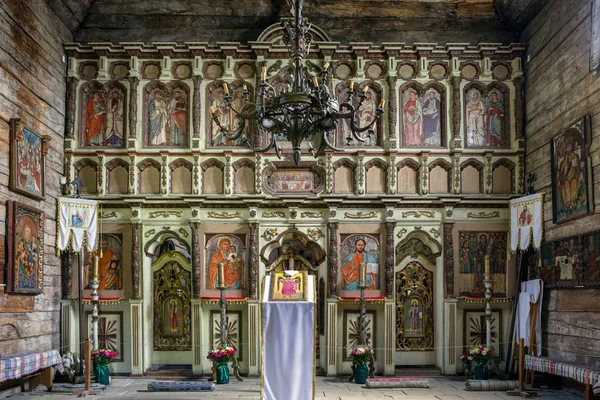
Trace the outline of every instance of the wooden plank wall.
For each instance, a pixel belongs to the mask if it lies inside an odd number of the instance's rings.
[[[66,66],[62,61],[63,43],[73,40],[71,33],[43,0],[0,0],[0,239],[6,234],[6,200],[15,200],[45,211],[44,284],[44,293],[37,296],[18,296],[5,294],[4,289],[0,287],[0,355],[5,355],[59,348],[59,310],[61,294],[60,277],[61,273],[60,262],[54,251],[56,225],[56,199],[60,192],[59,178],[63,173],[63,144],[65,113]],[[46,161],[46,199],[39,201],[16,194],[8,189],[9,177],[9,122],[10,118],[20,118],[33,131],[51,137],[50,148]]]
[[[592,24],[591,11],[592,0],[551,0],[527,26],[523,31],[521,41],[528,43],[528,60],[526,64],[526,105],[527,171],[537,175],[535,190],[545,192],[545,241],[551,241],[596,230],[600,225],[600,77],[597,71],[590,73],[591,28]],[[544,353],[556,359],[593,366],[600,369],[600,339],[597,334],[600,329],[600,289],[557,289],[546,291],[545,309],[543,313]],[[552,219],[551,173],[550,164],[550,139],[586,113],[591,115],[592,125],[591,161],[593,170],[594,214],[569,222],[554,226]]]

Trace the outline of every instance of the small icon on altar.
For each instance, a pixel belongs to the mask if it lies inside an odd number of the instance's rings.
[[[270,301],[305,301],[306,299],[305,293],[306,285],[306,271],[293,271],[287,270],[282,272],[276,272],[272,273],[271,286],[271,292]]]

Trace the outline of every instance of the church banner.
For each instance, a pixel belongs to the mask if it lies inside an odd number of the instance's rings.
[[[510,225],[511,227],[510,248],[513,253],[519,250],[526,250],[532,243],[535,249],[539,249],[543,238],[543,192],[514,199],[510,201],[511,220]],[[533,243],[530,242],[533,238]]]
[[[66,250],[71,245],[73,251],[77,252],[81,251],[84,243],[89,251],[94,251],[97,247],[97,208],[98,202],[94,200],[89,200],[73,198],[58,197],[59,219],[57,241],[57,248],[60,252]]]

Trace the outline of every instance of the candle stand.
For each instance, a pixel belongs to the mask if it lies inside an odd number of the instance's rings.
[[[360,300],[360,313],[359,326],[360,330],[359,335],[359,345],[366,346],[367,344],[367,335],[366,328],[367,330],[366,309],[366,300],[365,296],[364,291],[368,286],[366,283],[366,264],[361,263],[360,274],[359,278]],[[374,378],[374,354],[371,354],[369,361],[369,378]],[[349,382],[353,382],[355,377],[356,370],[354,364],[352,364],[352,374],[350,378],[349,377]]]

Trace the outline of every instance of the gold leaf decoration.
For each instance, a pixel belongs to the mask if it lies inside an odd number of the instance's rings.
[[[318,240],[322,237],[324,236],[321,230],[317,228],[308,228],[307,232],[309,237],[314,240]]]
[[[183,237],[187,238],[189,235],[189,234],[184,228],[180,228],[179,231],[179,233],[181,233]]]
[[[482,211],[478,213],[470,212],[467,215],[468,218],[485,219],[497,218],[500,214],[499,211],[486,212]]]
[[[344,214],[346,218],[355,219],[361,219],[374,218],[378,216],[377,212],[373,211],[371,212],[365,213],[361,212],[353,213],[347,212]]]
[[[262,237],[267,240],[271,240],[275,237],[277,236],[277,228],[268,228],[263,232]]]
[[[440,232],[436,229],[434,228],[432,228],[428,231],[435,237],[433,238],[438,238],[440,236]]]
[[[148,238],[156,232],[155,229],[152,229],[148,231],[143,235],[147,238]]]
[[[419,217],[433,218],[435,217],[435,213],[431,211],[407,211],[402,213],[402,217],[405,218],[410,217],[421,218]]]
[[[240,218],[241,216],[239,212],[232,213],[224,212],[218,213],[220,212],[208,212],[208,217],[210,218],[225,219]]]
[[[160,218],[158,217],[167,218],[173,215],[173,216],[180,217],[182,213],[181,211],[156,211],[154,212],[150,212],[150,215],[149,213],[150,218]]]
[[[117,213],[113,211],[114,212],[107,213],[101,212],[100,214],[100,218],[103,219],[115,218],[117,217]]]
[[[403,228],[397,233],[397,237],[401,239],[407,232],[408,231],[404,228]]]
[[[323,212],[319,212],[302,212],[301,214],[301,218],[322,218],[323,216]]]
[[[267,218],[285,218],[285,213],[282,211],[271,211],[267,212],[263,212],[262,214],[262,217]]]

